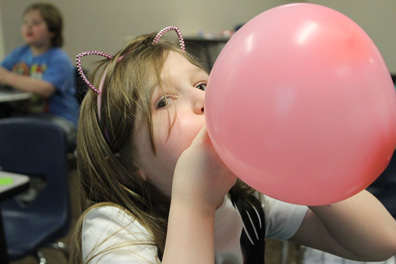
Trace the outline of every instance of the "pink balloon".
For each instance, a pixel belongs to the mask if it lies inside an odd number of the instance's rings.
[[[337,202],[353,195],[370,185],[388,165],[396,145],[396,99],[394,87],[388,69],[374,43],[358,25],[343,14],[323,6],[305,3],[284,5],[268,10],[249,21],[231,38],[217,58],[210,76],[205,101],[205,112],[208,132],[216,150],[227,166],[242,180],[257,190],[277,199],[296,204],[321,205]]]

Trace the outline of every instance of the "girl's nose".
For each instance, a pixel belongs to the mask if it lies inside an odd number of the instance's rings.
[[[193,105],[194,109],[193,109],[196,114],[203,114],[204,112],[204,94],[201,90],[199,93],[199,94],[194,96],[194,101]]]
[[[196,102],[196,106],[194,108],[194,112],[197,114],[203,114],[204,112],[204,106],[203,101],[201,102]]]

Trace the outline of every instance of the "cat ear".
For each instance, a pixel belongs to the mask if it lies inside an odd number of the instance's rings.
[[[180,47],[184,52],[185,50],[185,45],[183,37],[178,27],[174,26],[169,26],[167,27],[166,27],[160,31],[159,32],[154,39],[152,44],[155,45],[156,45],[162,36],[167,32],[171,30],[173,30],[177,33],[179,40]]]
[[[101,93],[101,88],[100,86],[98,90],[93,84],[90,83],[85,74],[82,68],[81,63],[81,58],[85,56],[91,55],[95,55],[102,56],[109,59],[113,59],[113,56],[110,55],[104,52],[96,51],[86,51],[81,53],[76,56],[76,65],[79,73],[82,78],[87,85],[94,91],[99,94]]]

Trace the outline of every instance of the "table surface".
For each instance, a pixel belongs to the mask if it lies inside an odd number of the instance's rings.
[[[9,102],[23,100],[29,99],[32,95],[32,94],[27,92],[13,91],[4,90],[0,89],[0,103],[5,102]]]
[[[28,176],[4,171],[0,171],[0,201],[5,200],[27,189],[29,185],[30,178]],[[1,212],[0,208],[0,262],[5,264],[9,262],[9,258],[7,250],[7,246],[3,224]]]

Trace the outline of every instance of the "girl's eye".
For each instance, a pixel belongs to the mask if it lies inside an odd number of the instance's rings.
[[[174,98],[170,96],[165,96],[161,98],[160,98],[156,105],[156,108],[159,109],[166,107],[173,102]]]
[[[195,87],[201,90],[206,91],[206,89],[207,83],[205,82],[200,82],[202,83],[198,83]]]

